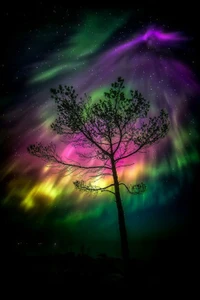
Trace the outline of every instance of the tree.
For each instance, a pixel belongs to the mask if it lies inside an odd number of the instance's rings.
[[[116,82],[112,83],[110,88],[98,102],[92,102],[92,99],[85,94],[83,98],[78,99],[76,92],[73,87],[59,85],[57,89],[51,88],[51,96],[57,105],[57,111],[58,117],[51,126],[56,133],[64,136],[64,141],[67,145],[71,144],[75,147],[79,160],[78,162],[60,156],[56,150],[56,146],[52,143],[46,146],[39,143],[28,146],[29,153],[42,159],[51,165],[63,168],[70,174],[74,172],[79,174],[79,177],[86,174],[90,177],[111,176],[113,180],[111,184],[103,187],[88,183],[83,180],[78,180],[74,181],[75,187],[81,191],[94,192],[108,192],[114,195],[117,207],[119,228],[121,240],[121,249],[126,269],[128,268],[129,256],[129,252],[127,235],[124,212],[120,192],[120,186],[125,187],[128,192],[132,194],[140,194],[146,190],[146,186],[144,183],[128,185],[119,181],[118,174],[118,169],[130,165],[126,160],[143,149],[148,147],[158,142],[165,137],[169,129],[169,121],[168,114],[162,109],[157,117],[151,117],[147,118],[150,106],[148,101],[137,91],[132,91],[126,96],[123,78],[119,77]],[[92,164],[88,165],[89,160]]]

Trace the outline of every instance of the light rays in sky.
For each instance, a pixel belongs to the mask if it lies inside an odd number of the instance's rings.
[[[29,144],[37,142],[47,143],[51,141],[56,143],[59,151],[67,154],[69,158],[74,158],[75,151],[73,146],[68,146],[66,151],[64,143],[59,142],[60,137],[56,136],[51,131],[50,126],[56,115],[55,105],[50,98],[50,88],[55,87],[59,84],[73,85],[81,96],[85,92],[92,95],[93,101],[97,101],[106,89],[119,75],[125,79],[125,87],[139,90],[150,102],[150,115],[158,115],[161,108],[165,108],[169,113],[171,126],[168,136],[158,144],[151,147],[144,153],[139,153],[132,158],[134,166],[124,169],[120,168],[119,173],[121,180],[127,183],[145,181],[148,190],[144,195],[134,196],[128,195],[122,187],[122,196],[124,200],[125,210],[128,214],[129,227],[135,212],[156,205],[166,205],[176,199],[183,184],[191,182],[193,178],[190,170],[200,159],[196,146],[199,136],[195,128],[195,120],[189,110],[189,102],[199,93],[199,87],[190,68],[173,56],[173,48],[182,43],[187,43],[187,38],[179,32],[164,32],[162,28],[152,27],[136,32],[134,36],[127,41],[119,42],[114,45],[112,38],[128,19],[128,14],[120,18],[110,17],[109,24],[104,22],[104,18],[90,14],[85,17],[84,26],[77,26],[77,31],[73,30],[70,36],[63,38],[63,44],[46,56],[46,62],[39,61],[30,66],[30,75],[25,90],[32,90],[37,87],[37,91],[25,101],[21,101],[12,112],[8,112],[7,118],[12,114],[16,116],[16,122],[14,127],[10,129],[15,150],[6,167],[5,175],[15,174],[14,179],[10,179],[7,187],[8,191],[4,204],[9,205],[10,203],[18,205],[28,213],[33,211],[36,213],[41,210],[45,212],[56,206],[70,208],[65,216],[58,216],[52,223],[69,226],[77,226],[81,222],[96,219],[97,231],[107,229],[111,224],[116,222],[116,213],[112,197],[102,193],[95,198],[80,192],[75,191],[73,184],[73,178],[48,167],[41,161],[28,155],[26,149]],[[110,178],[104,178],[99,180],[98,184],[104,186],[110,182]],[[20,134],[20,142],[16,139]]]

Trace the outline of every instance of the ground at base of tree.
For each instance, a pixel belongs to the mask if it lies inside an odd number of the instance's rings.
[[[171,258],[165,258],[165,260],[160,260],[142,261],[132,259],[130,263],[130,275],[128,280],[124,278],[121,259],[117,258],[112,258],[100,256],[97,258],[93,258],[86,255],[79,255],[75,256],[73,252],[65,255],[41,256],[10,256],[2,258],[1,279],[2,286],[16,286],[16,292],[24,291],[27,287],[30,293],[32,289],[36,292],[41,290],[50,293],[58,290],[66,293],[71,292],[75,294],[80,292],[88,294],[94,290],[96,294],[106,291],[118,292],[144,295],[150,293],[166,293],[174,291],[181,293],[191,287],[193,274],[189,262],[183,261],[177,262]]]

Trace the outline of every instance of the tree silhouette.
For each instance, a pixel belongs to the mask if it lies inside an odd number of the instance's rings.
[[[66,145],[73,145],[79,158],[78,163],[68,158],[64,158],[59,155],[56,150],[56,146],[52,143],[44,147],[41,143],[28,146],[29,153],[42,159],[51,165],[60,167],[70,174],[73,173],[78,173],[79,177],[84,176],[93,177],[108,176],[112,176],[113,180],[111,184],[103,187],[88,183],[83,180],[78,180],[74,181],[75,187],[81,191],[94,192],[108,192],[114,195],[117,207],[119,228],[121,240],[121,249],[126,269],[128,268],[129,256],[129,252],[127,235],[124,212],[120,192],[120,186],[124,186],[130,194],[141,194],[147,189],[144,183],[128,185],[118,180],[118,168],[131,165],[125,161],[141,150],[150,146],[166,136],[169,129],[169,120],[168,115],[163,109],[158,116],[147,118],[150,106],[148,101],[137,91],[132,91],[126,96],[123,78],[119,77],[116,82],[112,83],[110,89],[106,92],[102,98],[95,102],[85,94],[83,98],[78,99],[76,92],[73,87],[59,85],[57,89],[51,89],[51,96],[57,105],[57,111],[58,117],[51,126],[54,131],[59,135],[63,135]]]

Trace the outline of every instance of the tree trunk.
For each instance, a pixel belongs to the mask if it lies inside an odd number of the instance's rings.
[[[130,260],[129,253],[128,240],[127,236],[127,232],[126,228],[124,212],[122,202],[120,193],[118,177],[116,167],[114,161],[112,161],[112,170],[114,182],[115,191],[116,205],[117,205],[118,217],[119,228],[121,241],[121,250],[122,256],[124,261],[125,275],[128,275],[129,263],[129,258]]]

